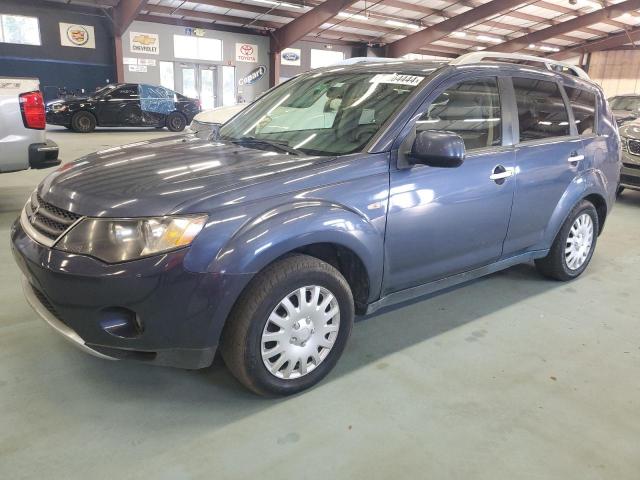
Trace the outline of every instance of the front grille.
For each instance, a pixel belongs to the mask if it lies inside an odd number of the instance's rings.
[[[640,155],[640,141],[638,140],[628,139],[627,144],[629,153],[633,154],[634,155]]]
[[[640,164],[635,164],[627,163],[623,162],[623,166],[627,168],[633,169],[637,169],[640,170]]]
[[[35,191],[25,206],[25,211],[28,221],[35,231],[51,240],[55,240],[58,238],[82,216],[68,211],[55,206],[44,201]]]

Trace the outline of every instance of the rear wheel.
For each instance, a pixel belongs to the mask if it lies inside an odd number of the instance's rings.
[[[96,126],[96,120],[94,116],[90,113],[85,111],[80,111],[75,114],[72,118],[71,127],[74,131],[81,133],[88,133],[94,131]]]
[[[221,352],[227,366],[233,374],[244,386],[261,395],[287,395],[296,393],[315,385],[333,368],[344,349],[352,328],[354,313],[353,299],[349,285],[337,269],[314,257],[303,255],[292,255],[275,262],[256,276],[242,294],[228,320],[223,334]]]
[[[583,200],[575,207],[567,218],[556,238],[547,256],[535,261],[536,266],[543,275],[558,280],[565,281],[577,278],[587,267],[592,257],[596,245],[599,228],[598,216],[595,207],[589,201]]]
[[[186,126],[186,119],[184,115],[178,112],[173,112],[167,117],[166,124],[167,128],[173,132],[178,132],[183,131]]]

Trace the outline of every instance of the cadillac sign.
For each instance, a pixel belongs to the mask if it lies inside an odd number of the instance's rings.
[[[263,78],[267,70],[266,66],[260,65],[245,76],[239,79],[239,85],[241,86],[246,85],[250,85],[254,84],[258,81]]]

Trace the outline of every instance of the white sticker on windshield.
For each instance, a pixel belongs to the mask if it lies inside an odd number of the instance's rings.
[[[392,74],[378,74],[373,77],[370,81],[370,83],[377,83],[396,84],[416,86],[426,77],[422,76],[416,75],[399,74],[396,73]]]

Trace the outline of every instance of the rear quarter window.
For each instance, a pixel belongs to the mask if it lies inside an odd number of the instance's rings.
[[[564,87],[570,102],[574,117],[577,130],[580,135],[589,135],[596,132],[596,95],[592,92],[583,89],[570,87]]]

